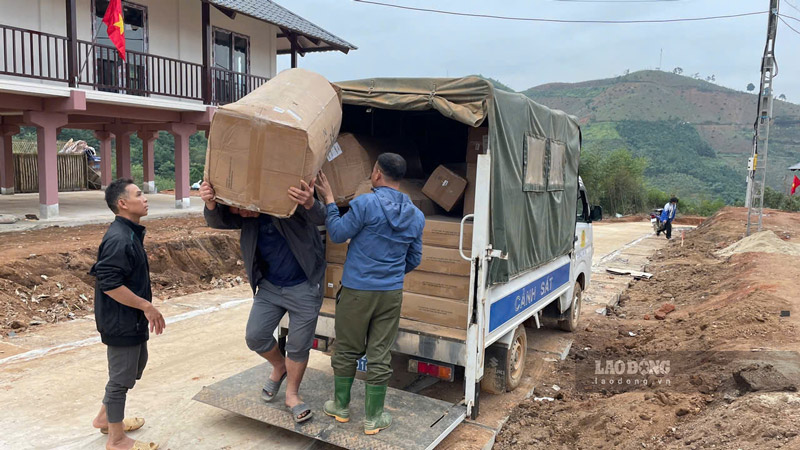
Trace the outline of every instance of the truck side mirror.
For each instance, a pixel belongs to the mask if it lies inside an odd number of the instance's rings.
[[[594,205],[596,206],[592,206],[590,216],[592,221],[598,221],[602,220],[602,207],[598,205]]]

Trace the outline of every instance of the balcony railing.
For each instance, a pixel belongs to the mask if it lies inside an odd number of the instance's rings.
[[[20,76],[30,78],[54,81],[68,82],[67,57],[68,40],[61,36],[8,26],[0,25],[0,47],[2,47],[2,58],[0,62],[0,74]]]
[[[135,51],[127,51],[125,61],[121,58],[115,47],[84,41],[77,41],[77,61],[75,85],[92,89],[138,96],[163,96],[189,100],[205,101],[212,104],[224,104],[236,101],[266,82],[269,78],[212,67],[206,68],[201,64]],[[0,74],[37,79],[70,83],[68,56],[69,40],[61,36],[4,25],[0,25],[0,45],[2,52],[0,63]],[[203,75],[206,70],[209,87],[205,88]]]

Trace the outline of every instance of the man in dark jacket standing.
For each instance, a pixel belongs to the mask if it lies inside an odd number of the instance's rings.
[[[142,418],[124,418],[126,394],[142,376],[148,357],[147,342],[150,331],[161,335],[166,325],[161,313],[153,306],[148,262],[143,243],[146,228],[140,224],[140,219],[148,214],[147,199],[131,179],[118,179],[110,184],[105,191],[106,203],[116,216],[103,238],[99,248],[97,261],[92,268],[90,274],[96,277],[95,298],[95,315],[97,328],[107,349],[109,377],[102,406],[92,425],[109,435],[106,449],[157,449],[158,444],[135,441],[124,433],[140,428],[145,422]]]
[[[350,211],[341,217],[326,177],[321,173],[318,188],[325,199],[327,207],[326,225],[331,241],[340,244],[350,239],[342,280],[342,290],[336,306],[335,332],[336,336],[335,350],[331,362],[334,371],[335,391],[334,400],[325,403],[323,412],[341,422],[349,422],[350,391],[355,375],[357,360],[366,354],[367,369],[364,431],[371,436],[390,426],[392,417],[383,409],[389,379],[392,375],[390,350],[398,334],[404,276],[420,264],[422,253],[422,234],[425,222],[423,213],[413,205],[408,196],[399,191],[399,184],[405,174],[406,162],[399,154],[385,153],[379,156],[371,176],[373,192],[356,198],[350,202]]]
[[[213,187],[207,182],[201,183],[200,194],[205,203],[204,216],[209,227],[220,229],[241,229],[240,246],[249,281],[255,295],[246,328],[246,343],[250,349],[269,361],[273,369],[262,391],[262,400],[269,402],[275,397],[284,379],[288,378],[285,399],[286,406],[290,408],[295,422],[303,422],[311,418],[312,411],[301,399],[298,392],[313,343],[319,311],[322,303],[326,265],[322,240],[318,227],[325,222],[325,207],[314,198],[314,181],[310,186],[302,180],[299,188],[291,187],[288,194],[299,206],[290,218],[281,219],[216,203]],[[286,359],[280,351],[273,334],[281,319],[288,311],[289,317],[289,328],[286,347]]]

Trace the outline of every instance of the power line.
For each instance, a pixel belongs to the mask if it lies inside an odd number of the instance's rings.
[[[659,3],[674,2],[685,1],[683,0],[551,0],[558,2],[584,3]]]
[[[790,16],[783,14],[779,14],[780,17],[784,17],[800,22],[800,19],[799,19],[795,17]]]
[[[783,19],[783,17],[779,16],[779,19],[788,27],[793,31],[799,35],[800,35],[800,31],[791,26],[790,24]]]
[[[799,8],[795,6],[787,0],[784,0],[784,2],[794,9],[800,12],[800,8]]]
[[[631,24],[654,23],[663,23],[714,20],[766,14],[769,11],[761,11],[746,13],[703,17],[685,18],[640,20],[589,20],[555,19],[505,16],[459,12],[406,6],[386,3],[368,0],[353,0],[356,2],[399,9],[448,15],[506,20],[536,22],[567,23],[602,24]]]

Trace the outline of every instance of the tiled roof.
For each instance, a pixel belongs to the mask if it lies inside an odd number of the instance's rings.
[[[357,47],[323,29],[277,4],[269,0],[208,0],[211,4],[238,12],[273,24],[281,28],[315,39],[322,41],[333,47],[346,53],[347,51],[357,49]]]

